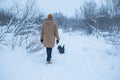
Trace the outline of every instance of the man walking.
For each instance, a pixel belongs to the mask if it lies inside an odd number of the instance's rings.
[[[58,29],[56,24],[53,20],[53,15],[52,14],[48,14],[48,16],[44,23],[43,23],[41,31],[41,38],[40,36],[41,41],[44,45],[45,48],[46,46],[47,58],[47,63],[49,64],[53,62],[51,62],[52,52],[52,48],[53,48],[55,44],[55,40],[58,45],[60,38],[59,39]]]

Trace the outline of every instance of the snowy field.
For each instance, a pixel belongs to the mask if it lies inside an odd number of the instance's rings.
[[[116,51],[112,45],[106,43],[104,39],[102,38],[97,38],[93,36],[88,36],[80,35],[76,33],[64,33],[61,31],[60,30],[60,35],[61,39],[59,44],[65,44],[65,49],[66,47],[65,54],[59,54],[57,50],[57,44],[54,48],[53,51],[52,60],[53,64],[46,64],[46,53],[45,48],[38,52],[34,53],[27,53],[26,50],[25,50],[21,48],[17,48],[14,50],[9,49],[4,47],[5,46],[0,46],[0,80],[120,80],[120,55],[117,54],[120,53]]]

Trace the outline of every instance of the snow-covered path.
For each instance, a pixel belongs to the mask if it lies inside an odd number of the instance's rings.
[[[59,54],[57,50],[57,45],[55,46],[53,50],[53,54],[52,58],[53,64],[45,64],[46,53],[44,48],[42,51],[35,53],[26,53],[24,49],[17,49],[13,51],[6,49],[9,51],[3,50],[0,49],[0,51],[3,53],[0,53],[0,80],[120,80],[120,57],[119,55],[115,56],[114,55],[110,55],[110,51],[112,48],[112,46],[108,44],[105,43],[104,39],[101,38],[97,39],[95,37],[89,36],[81,36],[74,34],[65,34],[61,33],[61,40],[60,44],[65,44],[65,49],[66,47],[65,54]]]

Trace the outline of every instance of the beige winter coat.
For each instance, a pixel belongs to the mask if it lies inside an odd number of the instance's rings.
[[[51,48],[54,47],[55,43],[55,37],[58,41],[59,39],[59,37],[57,25],[56,26],[55,21],[54,23],[52,19],[46,19],[42,26],[41,35],[41,39],[43,39],[43,43],[45,47]]]

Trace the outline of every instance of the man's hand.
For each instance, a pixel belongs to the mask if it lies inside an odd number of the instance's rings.
[[[43,43],[43,39],[41,39],[41,43]]]
[[[60,43],[59,42],[59,40],[56,40],[56,44]]]

